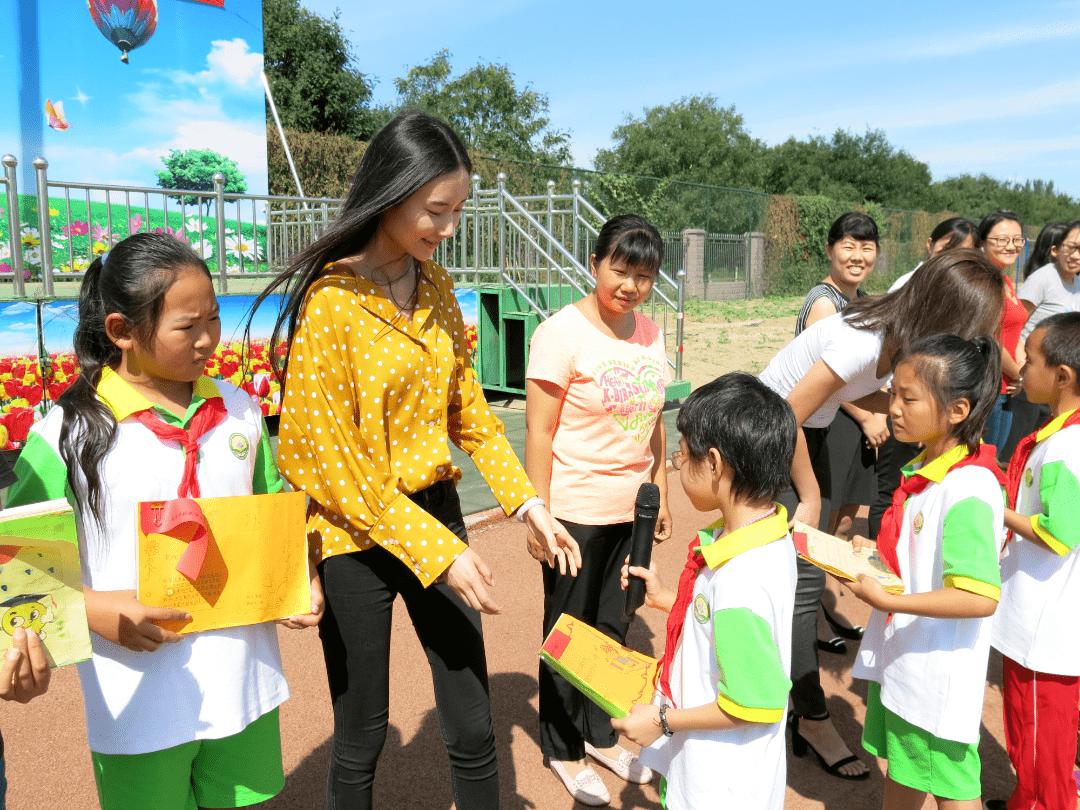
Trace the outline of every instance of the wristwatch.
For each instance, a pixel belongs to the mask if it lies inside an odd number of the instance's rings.
[[[667,709],[671,707],[667,704],[662,704],[659,709],[659,713],[662,730],[665,736],[672,737],[673,733],[668,724],[666,713]]]

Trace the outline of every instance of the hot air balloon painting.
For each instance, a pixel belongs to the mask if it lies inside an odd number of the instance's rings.
[[[155,31],[158,17],[156,0],[87,0],[88,6],[91,16],[101,33],[122,52],[121,61],[128,64],[128,53],[146,43]]]
[[[49,126],[55,130],[62,131],[69,129],[70,126],[64,115],[63,104],[60,100],[54,103],[50,99],[46,99],[45,110]]]

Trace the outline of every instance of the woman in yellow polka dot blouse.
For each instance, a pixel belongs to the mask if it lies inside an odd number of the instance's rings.
[[[546,545],[549,563],[574,572],[581,561],[577,545],[540,501],[504,435],[503,424],[491,414],[468,360],[463,321],[448,272],[430,260],[438,244],[453,232],[468,194],[471,162],[458,136],[441,121],[416,110],[395,116],[369,143],[338,219],[262,295],[287,288],[274,334],[290,338],[279,437],[279,466],[285,478],[311,498],[307,529],[326,596],[326,610],[320,629],[335,717],[326,807],[371,808],[374,773],[387,730],[391,611],[396,595],[402,596],[431,666],[439,715],[450,758],[453,796],[459,810],[498,807],[498,778],[480,614],[499,612],[486,587],[493,584],[489,570],[468,544],[455,484],[461,473],[451,462],[449,441],[469,453],[507,515],[517,514]]]

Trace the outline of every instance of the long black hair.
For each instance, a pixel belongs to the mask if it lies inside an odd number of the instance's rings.
[[[1061,221],[1049,223],[1043,227],[1035,241],[1023,270],[1023,279],[1026,280],[1032,272],[1050,263],[1052,259],[1050,252],[1052,247],[1060,247],[1069,232],[1077,224]]]
[[[977,450],[988,418],[997,402],[1001,384],[1001,350],[994,337],[983,335],[970,340],[950,334],[939,334],[916,342],[897,358],[897,365],[905,361],[913,364],[916,377],[925,384],[943,413],[959,399],[967,399],[970,407],[968,415],[962,422],[950,426],[948,436],[967,446],[969,453]]]
[[[283,363],[279,364],[276,348],[283,335],[290,346],[307,291],[325,271],[327,265],[360,252],[372,238],[386,212],[404,201],[423,186],[441,176],[462,170],[471,174],[472,164],[465,147],[455,132],[443,121],[419,110],[406,110],[396,115],[373,136],[362,157],[339,215],[321,236],[292,260],[290,264],[258,297],[252,307],[252,314],[271,295],[279,291],[285,292],[271,337],[271,361],[280,378],[288,362],[288,348]],[[251,318],[245,330],[245,344],[250,342]]]
[[[1005,283],[1001,273],[981,250],[957,249],[942,252],[932,257],[919,267],[911,281],[892,293],[856,299],[845,308],[843,317],[852,326],[860,330],[880,333],[883,337],[882,355],[889,358],[894,368],[897,355],[905,352],[918,340],[935,334],[948,333],[970,339],[983,334],[997,334],[1005,299]]]
[[[79,375],[57,401],[64,411],[59,440],[59,451],[67,469],[69,486],[82,513],[91,515],[100,526],[103,515],[103,490],[99,465],[113,443],[118,424],[110,409],[97,397],[96,390],[105,366],[116,368],[122,359],[122,351],[108,337],[105,322],[107,316],[116,313],[124,318],[137,341],[146,346],[152,346],[162,313],[165,295],[184,268],[196,268],[211,277],[206,263],[192,249],[172,235],[161,233],[139,233],[124,239],[103,256],[94,260],[84,275],[78,304],[79,320],[72,340],[79,367]],[[81,487],[76,470],[81,471],[86,485]]]

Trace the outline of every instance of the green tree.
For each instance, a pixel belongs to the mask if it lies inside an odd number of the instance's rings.
[[[444,120],[456,131],[470,151],[523,160],[567,165],[572,161],[568,132],[554,129],[550,124],[548,98],[527,85],[519,90],[507,65],[480,63],[455,78],[451,76],[450,53],[446,48],[435,55],[428,63],[411,68],[405,77],[393,80],[399,97],[394,105],[379,110],[383,122],[399,109],[417,107]]]
[[[804,141],[791,138],[770,151],[768,170],[765,177],[764,190],[778,194],[821,195],[841,200],[873,202],[885,206],[901,208],[921,208],[929,202],[931,177],[928,165],[918,161],[905,151],[892,146],[883,131],[869,129],[862,136],[839,128],[829,140],[819,135]]]
[[[161,158],[167,169],[156,171],[159,187],[169,189],[179,189],[213,193],[214,187],[212,179],[213,173],[221,172],[226,179],[224,191],[231,193],[243,193],[247,191],[246,182],[235,161],[208,149],[202,150],[171,150],[169,156]],[[209,211],[213,198],[184,195],[169,195],[186,205],[194,205],[204,201]]]
[[[376,130],[377,118],[368,106],[372,92],[372,84],[357,68],[348,38],[338,22],[339,14],[324,18],[303,8],[298,0],[263,0],[264,50],[265,72],[284,127],[289,129],[342,134],[365,140]]]
[[[673,103],[645,109],[642,118],[629,117],[612,134],[614,147],[598,151],[594,164],[599,171],[653,176],[660,178],[739,188],[761,189],[767,148],[763,142],[752,137],[745,129],[742,116],[736,113],[734,106],[722,107],[712,95],[685,97]]]

